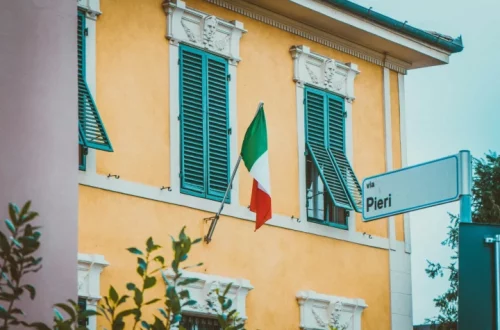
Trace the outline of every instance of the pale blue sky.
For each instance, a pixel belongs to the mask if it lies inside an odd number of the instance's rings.
[[[406,99],[408,142],[408,161],[410,165],[419,163],[455,153],[462,149],[469,149],[475,157],[482,157],[489,149],[500,152],[500,131],[497,127],[500,120],[500,67],[498,63],[500,59],[500,29],[497,24],[500,19],[500,0],[488,0],[460,1],[454,0],[353,0],[362,5],[401,21],[407,20],[410,25],[426,30],[432,30],[455,37],[462,34],[465,48],[463,52],[452,56],[449,65],[411,71],[406,77]],[[433,298],[447,289],[447,280],[429,280],[424,271],[427,259],[448,262],[449,251],[439,243],[446,237],[448,219],[447,212],[458,213],[458,205],[455,203],[411,213],[412,241],[413,314],[415,324],[423,323],[424,319],[436,315],[437,311],[433,306]]]

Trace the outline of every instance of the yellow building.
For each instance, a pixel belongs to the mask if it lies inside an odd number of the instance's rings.
[[[461,40],[426,32],[344,0],[188,0],[184,1],[130,0],[79,0],[79,111],[80,135],[79,212],[79,296],[92,308],[111,284],[120,289],[135,276],[135,260],[125,249],[131,246],[141,247],[149,236],[168,248],[170,240],[185,225],[191,237],[204,237],[221,203],[246,130],[261,100],[264,104],[267,122],[273,218],[255,233],[255,215],[248,210],[253,179],[242,165],[237,173],[211,241],[194,247],[189,260],[205,263],[185,275],[200,278],[199,285],[189,288],[200,303],[184,312],[187,320],[214,317],[203,303],[211,289],[234,283],[230,294],[248,329],[327,329],[335,313],[349,330],[412,329],[409,218],[402,215],[365,223],[362,218],[360,183],[365,177],[406,166],[404,80],[407,70],[448,63],[451,54],[463,50]],[[91,330],[104,324],[103,320],[90,319]]]

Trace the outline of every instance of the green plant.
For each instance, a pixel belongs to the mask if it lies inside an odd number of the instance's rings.
[[[27,201],[20,210],[17,205],[10,203],[8,207],[9,218],[4,221],[9,235],[0,231],[0,308],[1,330],[7,330],[11,326],[21,326],[44,330],[51,330],[49,326],[41,322],[28,323],[23,320],[24,312],[16,304],[26,293],[32,301],[36,296],[36,289],[32,284],[26,283],[24,279],[27,274],[38,272],[42,267],[42,257],[37,257],[36,253],[40,246],[41,228],[32,224],[38,213],[30,211],[31,202]],[[82,311],[74,301],[69,300],[67,304],[63,303],[54,305],[54,329],[63,330],[75,329],[80,330],[87,329],[77,325],[78,321],[96,314],[92,311]]]
[[[220,326],[222,330],[237,330],[244,329],[244,320],[240,318],[236,309],[231,309],[232,305],[232,300],[227,297],[227,295],[230,290],[232,286],[232,283],[229,283],[221,295],[221,293],[218,287],[212,292],[217,295],[218,306],[216,306],[209,300],[207,300],[207,304],[212,310],[218,314],[217,318]]]
[[[181,231],[177,240],[172,237],[172,248],[174,255],[172,262],[167,264],[164,257],[159,253],[162,247],[154,243],[151,237],[147,239],[143,250],[133,247],[126,249],[137,258],[136,272],[139,277],[137,283],[130,282],[125,285],[127,294],[121,294],[111,285],[106,296],[102,299],[97,312],[90,310],[81,310],[76,302],[72,300],[54,305],[54,320],[51,326],[41,322],[28,323],[22,320],[23,312],[15,303],[26,293],[32,301],[37,294],[34,286],[23,281],[24,275],[38,272],[42,266],[42,258],[34,256],[40,247],[40,227],[32,226],[32,221],[39,215],[35,212],[30,211],[31,203],[27,202],[20,211],[15,204],[9,204],[10,219],[4,220],[10,235],[0,231],[0,319],[3,323],[0,330],[8,330],[10,326],[21,326],[42,330],[87,330],[87,326],[81,325],[82,321],[91,316],[100,315],[107,319],[112,330],[123,330],[128,319],[134,329],[169,330],[175,328],[186,330],[180,324],[183,307],[196,304],[195,300],[191,299],[189,291],[183,287],[199,280],[192,278],[182,278],[182,270],[203,265],[202,263],[192,266],[182,266],[186,261],[193,245],[199,243],[201,239],[192,240],[185,232],[185,226]],[[217,300],[220,305],[217,309],[210,301],[208,305],[218,313],[218,321],[222,330],[235,330],[244,329],[244,322],[232,306],[232,300],[226,297],[232,285],[229,283],[222,294],[216,289]],[[166,288],[162,297],[146,299],[149,291],[158,284],[158,278],[163,278]],[[144,306],[159,304],[157,314],[143,315]],[[163,272],[169,268],[173,270],[174,276],[168,279]],[[132,307],[126,308],[126,302],[132,299]]]
[[[168,268],[164,256],[158,253],[162,247],[154,243],[151,237],[147,240],[144,251],[134,247],[127,249],[130,253],[137,256],[137,266],[136,271],[140,279],[138,284],[132,283],[127,283],[126,288],[131,295],[121,295],[110,285],[109,294],[103,298],[103,303],[99,304],[99,309],[111,325],[112,330],[120,330],[125,328],[125,318],[133,316],[133,330],[139,326],[144,329],[165,330],[170,330],[174,325],[178,325],[181,319],[182,307],[196,304],[196,301],[191,299],[188,290],[182,290],[178,292],[178,287],[198,281],[193,278],[181,279],[182,273],[181,269],[191,268],[181,266],[187,259],[192,246],[202,240],[196,238],[193,242],[190,237],[185,235],[185,226],[181,231],[177,241],[172,236],[172,248],[174,252],[174,257],[170,265],[174,273],[173,280],[167,279],[163,272]],[[155,298],[145,301],[146,291],[156,286],[158,274],[161,274],[166,284],[165,295],[161,298]],[[143,307],[160,303],[162,303],[158,309],[159,314],[149,316],[146,320],[143,316]],[[126,309],[121,307],[132,296],[134,307]],[[148,321],[151,317],[155,320],[151,323]],[[200,264],[194,266],[201,266]]]

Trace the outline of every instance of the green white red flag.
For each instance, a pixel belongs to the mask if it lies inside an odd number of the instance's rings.
[[[247,169],[254,179],[250,206],[250,210],[256,213],[256,226],[255,230],[259,229],[265,222],[272,218],[270,178],[268,155],[267,130],[263,105],[261,102],[257,113],[246,132],[242,146],[241,153],[242,159]]]

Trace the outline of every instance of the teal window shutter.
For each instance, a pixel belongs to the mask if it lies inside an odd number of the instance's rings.
[[[227,61],[221,58],[191,47],[180,45],[180,108],[181,192],[187,194],[218,201],[223,199],[229,180],[229,125],[228,102]],[[226,201],[230,202],[229,196]]]
[[[344,185],[348,193],[352,205],[357,212],[361,212],[362,208],[362,192],[361,187],[351,166],[345,154],[345,117],[344,100],[336,95],[327,94],[328,128],[328,133],[329,151],[332,157],[333,162],[336,164],[342,179]]]
[[[206,142],[204,109],[206,104],[205,100],[204,85],[204,55],[201,51],[180,47],[180,114],[181,184],[181,192],[201,197],[205,197],[205,148]]]
[[[82,141],[81,145],[90,148],[106,151],[113,151],[110,141],[86,81],[86,57],[85,36],[86,32],[85,19],[85,14],[78,10],[78,24],[77,31],[78,35],[77,39],[78,49],[78,108],[79,130],[79,141]]]
[[[208,197],[218,200],[222,200],[229,183],[229,161],[230,157],[229,142],[229,135],[230,131],[229,126],[228,101],[227,61],[209,54],[207,56],[207,119],[208,141],[208,154],[207,163],[208,167],[207,172],[208,176],[207,189]]]
[[[336,207],[352,210],[351,202],[338,167],[335,163],[328,149],[329,141],[329,125],[327,108],[328,100],[327,93],[307,87],[305,91],[306,150],[311,157],[323,182],[324,188]]]

